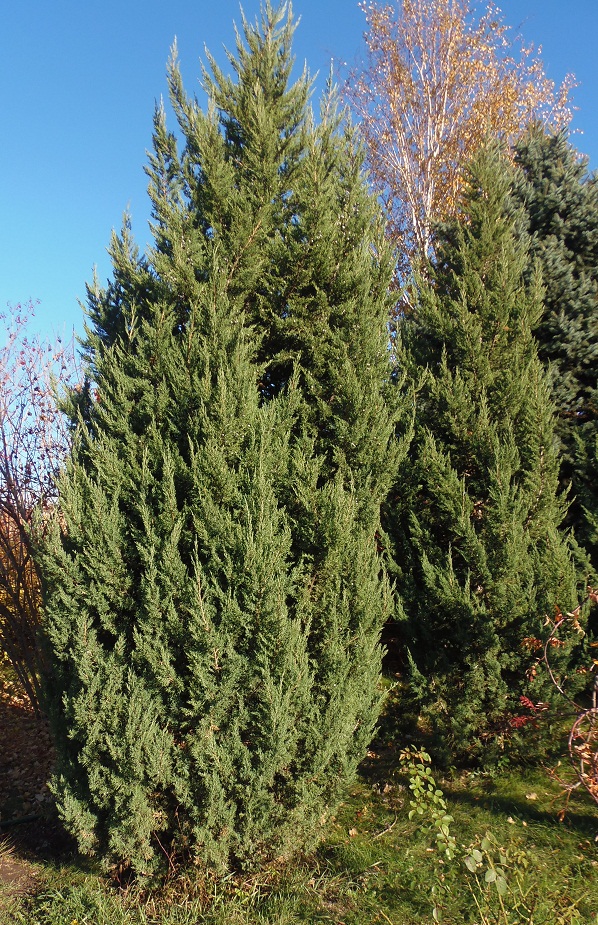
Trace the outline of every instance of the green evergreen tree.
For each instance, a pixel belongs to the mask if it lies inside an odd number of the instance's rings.
[[[543,308],[538,278],[526,285],[527,246],[509,197],[511,177],[497,150],[491,147],[472,164],[463,204],[463,221],[440,230],[437,259],[429,281],[422,281],[415,316],[403,325],[404,361],[413,376],[423,378],[417,409],[412,453],[402,466],[388,520],[401,561],[399,580],[411,664],[412,684],[422,713],[436,734],[438,755],[447,760],[477,760],[485,747],[509,730],[512,719],[523,713],[520,697],[546,701],[549,696],[540,671],[534,678],[537,640],[543,639],[545,618],[554,616],[556,607],[569,610],[577,603],[576,570],[568,540],[559,530],[566,508],[557,492],[558,464],[554,435],[554,410],[532,332]]]
[[[562,460],[561,483],[570,488],[571,504],[567,522],[574,526],[577,537],[591,554],[594,568],[598,568],[598,542],[591,524],[598,516],[598,473],[594,448],[598,433],[598,177],[587,174],[587,159],[582,158],[568,141],[565,133],[549,134],[535,126],[515,148],[516,161],[522,172],[514,190],[527,215],[527,229],[532,237],[530,256],[540,264],[545,288],[545,311],[535,330],[541,361],[550,368],[553,397],[558,411],[557,433],[561,442]]]
[[[45,690],[59,757],[53,786],[61,816],[82,850],[150,872],[167,851],[185,851],[215,870],[254,866],[317,842],[325,814],[339,801],[371,737],[379,713],[380,629],[392,606],[376,545],[380,507],[403,447],[395,438],[399,408],[389,371],[386,325],[391,264],[376,204],[367,192],[359,154],[327,96],[318,127],[309,112],[307,74],[290,86],[292,17],[266,3],[255,26],[244,21],[231,81],[212,62],[207,113],[185,95],[175,61],[170,70],[170,89],[185,147],[180,154],[161,107],[156,113],[149,175],[156,243],[146,257],[139,257],[127,225],[112,243],[113,279],[106,290],[90,290],[86,388],[70,397],[69,410],[78,423],[72,456],[60,486],[60,510],[41,558],[45,583],[46,634],[51,667]]]
[[[594,437],[593,443],[582,434],[577,440],[583,477],[581,481],[580,500],[582,504],[585,519],[584,528],[585,543],[592,556],[593,572],[592,581],[596,583],[596,552],[598,548],[598,432]]]

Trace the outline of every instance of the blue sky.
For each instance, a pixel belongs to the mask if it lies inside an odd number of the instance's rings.
[[[124,209],[130,209],[135,235],[142,249],[149,240],[146,178],[143,169],[151,137],[154,102],[166,93],[165,66],[173,39],[177,35],[182,72],[188,92],[198,90],[199,63],[205,44],[222,62],[221,45],[234,46],[233,20],[239,21],[239,2],[232,0],[23,0],[4,5],[0,45],[0,78],[3,91],[3,113],[0,146],[0,306],[39,299],[35,324],[43,334],[82,331],[82,315],[79,305],[95,264],[101,283],[111,274],[106,249],[112,227],[119,228]],[[520,31],[526,41],[542,46],[546,74],[558,83],[572,70],[580,82],[573,99],[579,109],[574,121],[576,147],[590,156],[590,168],[598,168],[598,58],[595,47],[598,34],[598,0],[577,0],[565,8],[559,0],[498,0],[507,23]],[[302,18],[296,34],[295,53],[300,64],[306,59],[311,72],[328,73],[330,60],[353,61],[361,48],[364,17],[354,0],[294,0],[294,12]],[[254,19],[260,0],[244,0],[247,17]]]

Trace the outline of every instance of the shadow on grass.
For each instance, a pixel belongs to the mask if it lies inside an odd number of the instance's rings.
[[[450,801],[455,804],[484,810],[490,813],[498,813],[506,817],[515,817],[522,822],[540,824],[557,829],[564,828],[577,831],[581,835],[593,837],[598,834],[598,815],[588,803],[587,809],[583,807],[567,808],[563,821],[559,820],[556,806],[552,809],[544,809],[528,800],[502,794],[495,789],[495,781],[492,792],[487,794],[475,794],[464,789],[450,788]],[[547,774],[547,785],[551,784]]]

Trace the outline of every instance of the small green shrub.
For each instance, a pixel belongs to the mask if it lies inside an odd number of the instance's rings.
[[[447,805],[443,792],[436,784],[430,765],[430,756],[423,750],[411,746],[401,751],[399,759],[402,770],[409,774],[409,789],[414,797],[410,802],[409,820],[413,819],[416,815],[428,820],[430,829],[435,833],[435,842],[438,849],[451,861],[455,856],[456,840],[449,830],[454,818],[449,814]]]

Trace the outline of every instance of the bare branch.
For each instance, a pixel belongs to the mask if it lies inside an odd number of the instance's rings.
[[[49,511],[56,500],[56,480],[69,445],[69,433],[66,422],[57,407],[56,393],[73,381],[76,375],[73,344],[47,343],[27,333],[35,309],[31,303],[25,306],[17,306],[0,315],[0,322],[4,335],[4,344],[0,349],[0,645],[7,655],[22,687],[36,709],[39,705],[40,656],[37,635],[40,619],[40,581],[32,552],[35,511]]]
[[[595,674],[592,691],[592,706],[588,709],[577,703],[568,696],[564,689],[564,681],[557,679],[550,664],[549,653],[551,649],[558,640],[558,631],[567,624],[571,624],[579,634],[581,630],[579,619],[583,608],[589,602],[598,604],[598,590],[589,587],[585,598],[574,611],[566,615],[559,613],[544,646],[542,659],[557,690],[566,699],[577,714],[571,728],[568,740],[569,758],[577,779],[573,783],[564,781],[553,770],[552,775],[561,784],[568,799],[571,792],[582,786],[598,805],[598,674]],[[593,660],[592,670],[598,666],[598,660]],[[560,816],[565,814],[563,809]]]

